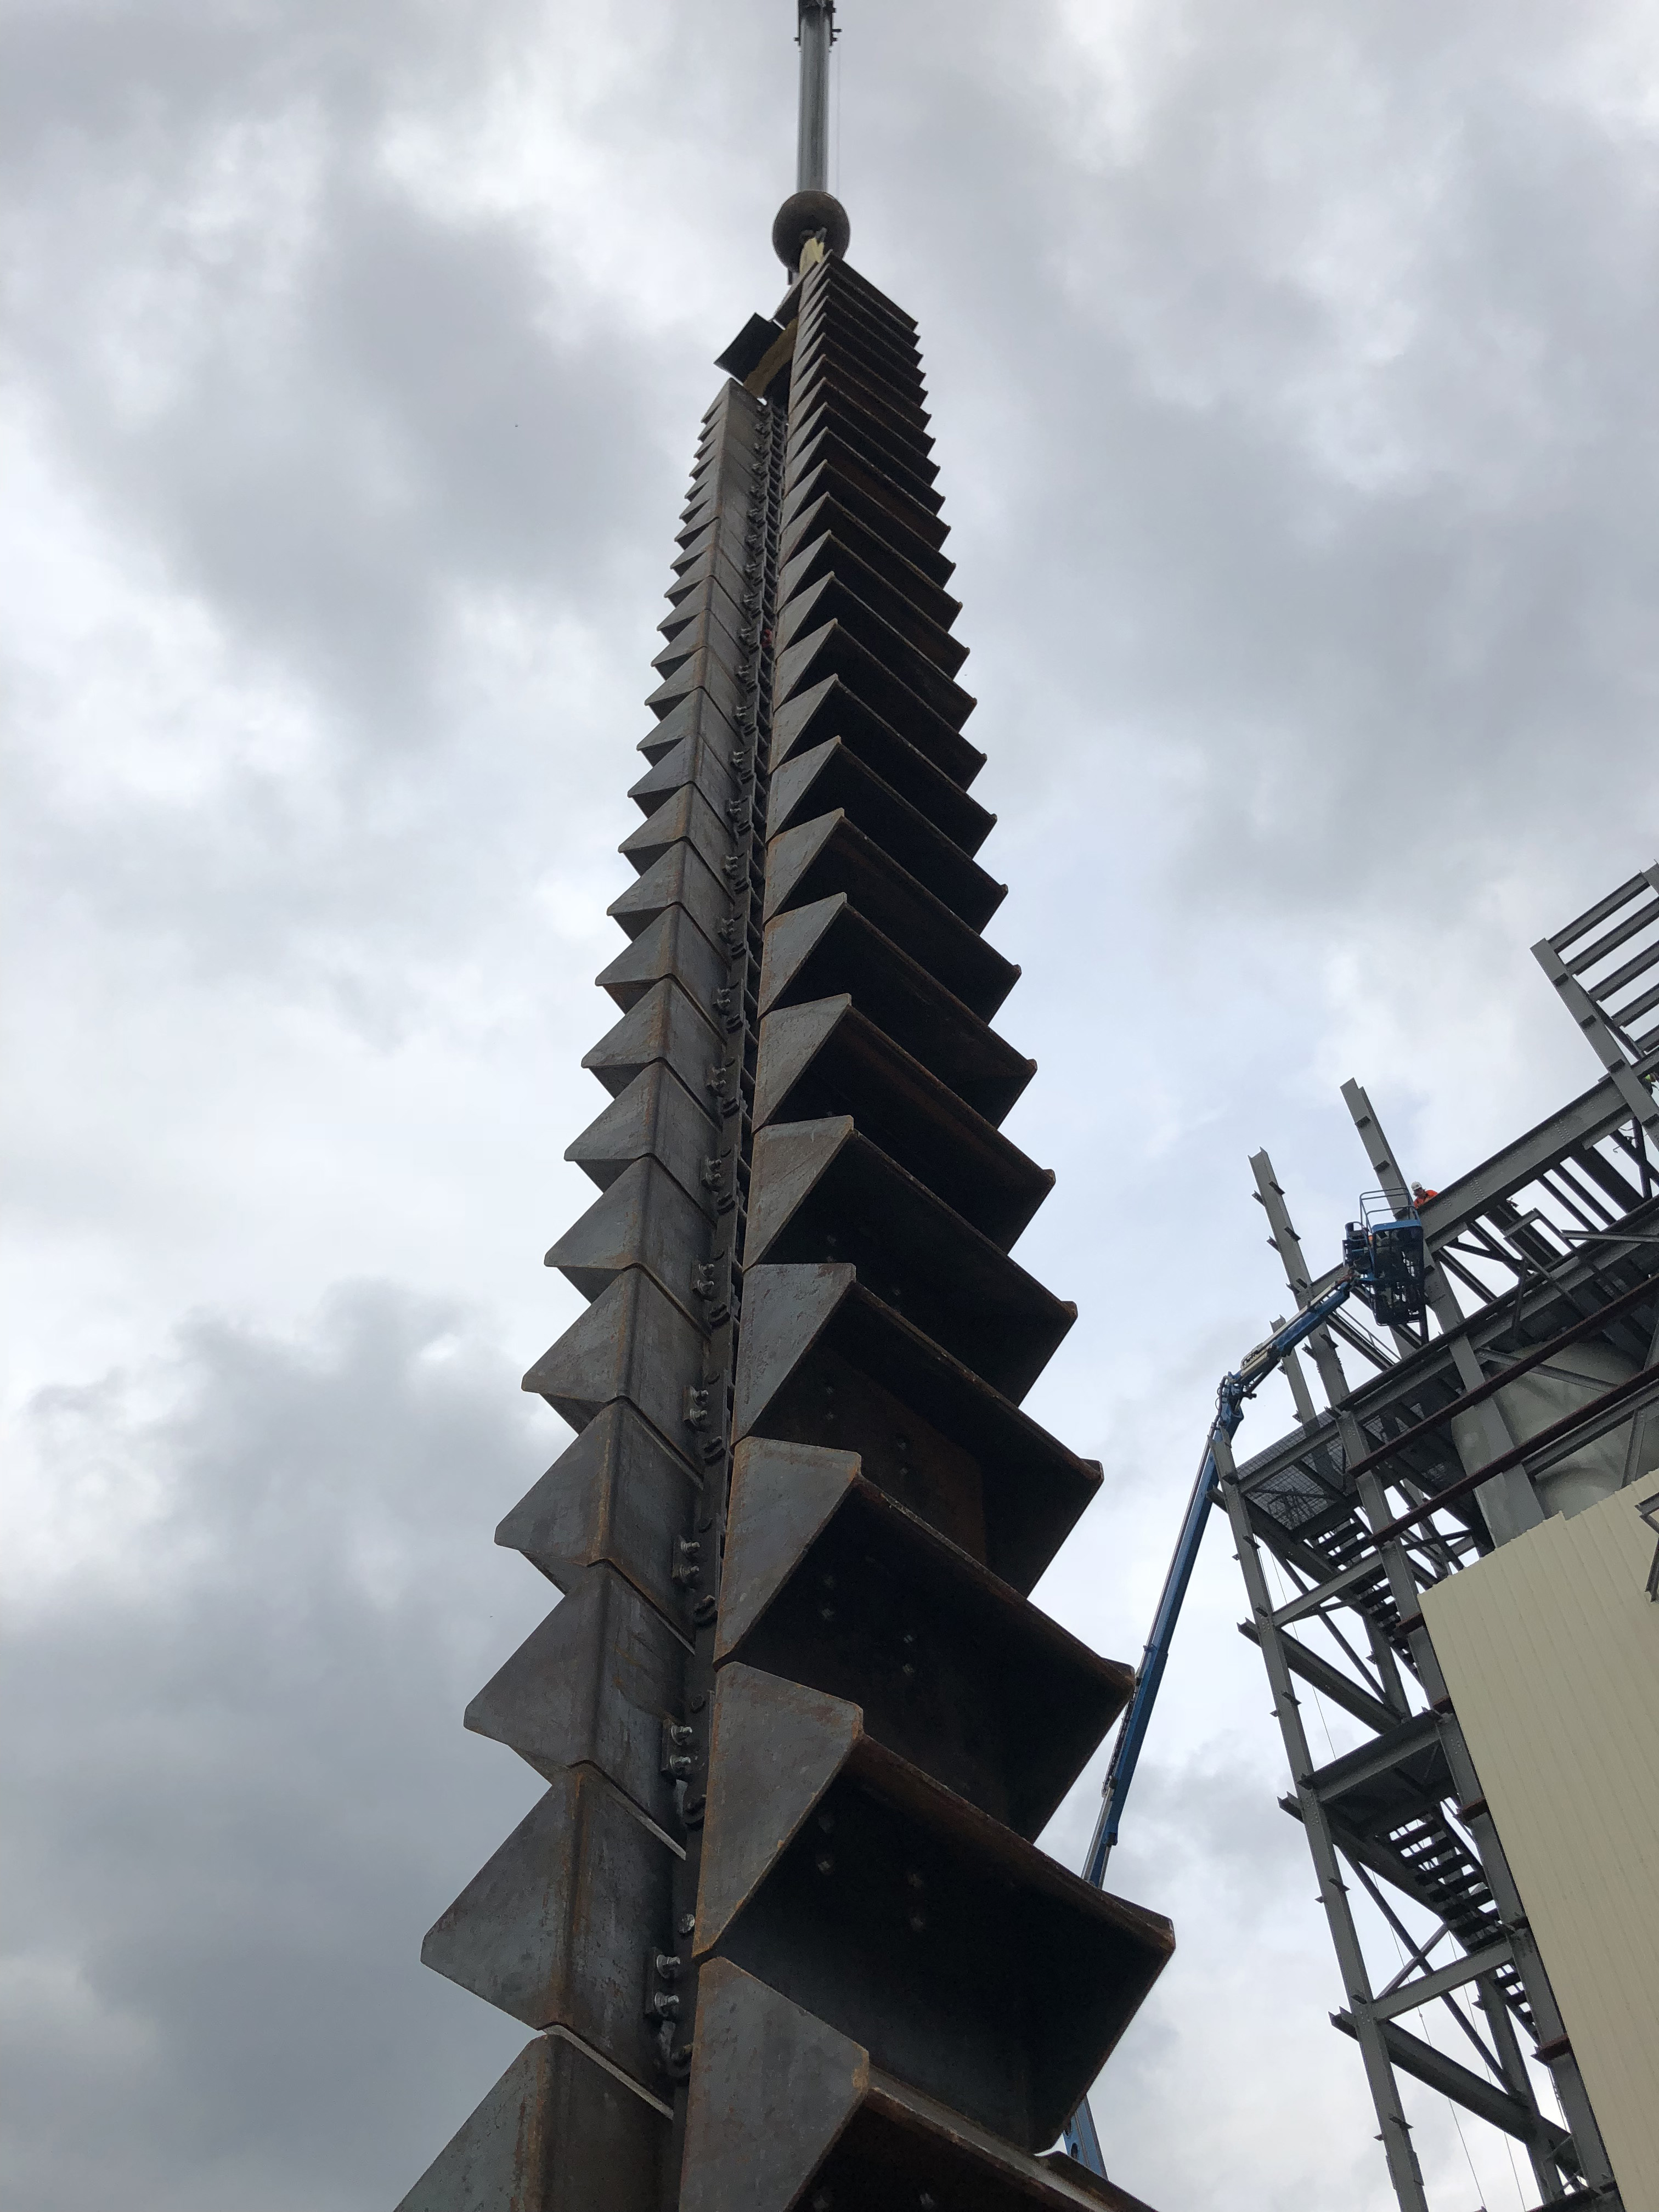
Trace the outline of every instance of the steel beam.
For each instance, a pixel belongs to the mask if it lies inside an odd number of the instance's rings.
[[[1387,2025],[1370,2016],[1371,1992],[1367,1966],[1325,1811],[1312,1782],[1312,1762],[1249,1511],[1224,1441],[1216,1449],[1221,1487],[1274,1701],[1274,1706],[1319,1883],[1319,1893],[1345,1987],[1358,2012],[1355,2025],[1390,2176],[1402,2212],[1429,2212],[1423,2178],[1393,2075],[1386,2039]]]
[[[1387,2021],[1415,2009],[1490,1972],[1493,1968],[1510,1962],[1513,1953],[1506,1937],[1442,1968],[1422,1974],[1373,1999],[1370,2008],[1373,2019]]]
[[[1500,2130],[1522,2142],[1529,2141],[1539,2130],[1538,2117],[1520,2100],[1390,2020],[1376,2023],[1390,2064]],[[1360,2039],[1360,2025],[1352,2014],[1344,2010],[1331,2014],[1332,2023],[1346,2034]],[[1545,2122],[1543,2126],[1559,2151],[1570,2154],[1573,2142],[1568,2131]]]
[[[1291,1672],[1368,1726],[1379,1730],[1390,1726],[1397,1717],[1388,1706],[1297,1640],[1280,1633],[1280,1647]],[[1239,1632],[1259,1647],[1261,1632],[1254,1622],[1238,1623]]]

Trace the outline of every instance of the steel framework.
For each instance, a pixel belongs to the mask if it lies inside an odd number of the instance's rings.
[[[1222,1445],[1214,1503],[1230,1519],[1250,1607],[1240,1632],[1261,1648],[1294,1785],[1281,1805],[1304,1826],[1347,1998],[1332,2021],[1359,2045],[1394,2188],[1407,2212],[1427,2212],[1428,2199],[1401,2095],[1401,2075],[1425,2085],[1525,2148],[1542,2204],[1618,2205],[1617,2188],[1573,2052],[1422,1619],[1421,1593],[1565,1505],[1596,1443],[1602,1474],[1623,1431],[1622,1480],[1646,1473],[1659,1384],[1659,867],[1649,867],[1533,950],[1606,1070],[1597,1085],[1440,1192],[1414,1194],[1365,1090],[1351,1081],[1342,1093],[1376,1181],[1399,1211],[1417,1206],[1430,1254],[1428,1323],[1381,1338],[1343,1310],[1308,1340],[1325,1408],[1294,1352],[1285,1365],[1297,1419],[1288,1435],[1239,1464]],[[1340,1278],[1311,1274],[1273,1163],[1264,1150],[1249,1164],[1291,1295],[1304,1311]],[[1320,1763],[1311,1749],[1303,1700],[1310,1692],[1352,1743]],[[1455,2057],[1401,2023],[1426,2007],[1455,2023]],[[1370,1964],[1379,1930],[1398,1945],[1392,1970]],[[1559,2120],[1540,2100],[1543,2081],[1553,2081]]]

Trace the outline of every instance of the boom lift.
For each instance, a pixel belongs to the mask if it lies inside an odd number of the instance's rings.
[[[1103,1888],[1106,1868],[1142,1749],[1212,1504],[1217,1503],[1217,1443],[1230,1444],[1242,1421],[1246,1403],[1292,1351],[1320,1328],[1351,1295],[1358,1294],[1378,1322],[1396,1328],[1424,1327],[1425,1321],[1425,1249],[1423,1228],[1414,1208],[1399,1210],[1378,1190],[1361,1194],[1359,1221],[1346,1224],[1342,1244],[1346,1273],[1280,1329],[1246,1354],[1238,1369],[1224,1375],[1218,1387],[1215,1413],[1127,1707],[1103,1784],[1102,1804],[1083,1872],[1091,1885]],[[1073,2115],[1062,2139],[1067,2154],[1103,2177],[1103,2160],[1086,2098]]]

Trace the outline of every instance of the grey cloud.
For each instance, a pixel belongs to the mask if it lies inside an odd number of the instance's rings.
[[[344,2206],[393,2200],[520,2041],[514,2027],[417,1968],[418,1937],[540,1790],[530,1771],[459,1729],[465,1699],[556,1596],[522,1561],[489,1547],[490,1525],[540,1469],[509,1376],[463,1314],[376,1285],[337,1291],[307,1339],[286,1341],[205,1321],[186,1328],[167,1373],[52,1392],[36,1405],[57,1469],[104,1464],[123,1540],[101,1574],[13,1599],[9,1634],[9,2191],[13,2203],[58,2212],[118,2198],[138,2208]],[[170,1401],[148,1416],[130,1402],[138,1384]],[[127,1500],[154,1485],[156,1504],[134,1517]]]
[[[695,390],[681,397],[639,332],[626,270],[597,288],[568,249],[603,216],[582,205],[550,234],[522,216],[439,212],[381,159],[387,132],[434,106],[476,105],[535,12],[500,6],[461,40],[441,9],[24,15],[15,27],[13,272],[19,363],[66,500],[84,500],[137,571],[204,615],[229,676],[216,702],[219,786],[206,802],[125,786],[64,805],[56,735],[18,770],[17,862],[40,903],[92,909],[94,927],[154,939],[208,976],[276,975],[387,1042],[424,1012],[407,963],[455,958],[453,915],[468,912],[522,945],[545,933],[524,901],[579,830],[584,849],[605,851],[628,826],[619,817],[678,497],[718,337],[698,331]],[[272,708],[309,732],[295,764],[244,763],[244,726]],[[47,680],[71,696],[79,674],[52,667]]]
[[[605,331],[561,340],[562,301],[517,226],[444,223],[372,173],[371,149],[299,109],[269,118],[295,141],[216,239],[215,190],[234,202],[237,179],[214,175],[221,118],[192,118],[200,173],[177,179],[182,206],[163,190],[126,256],[100,263],[86,231],[121,197],[139,147],[122,137],[88,179],[67,227],[41,211],[49,244],[79,264],[79,297],[46,302],[35,363],[70,452],[111,501],[151,537],[184,590],[205,592],[227,629],[266,653],[345,716],[341,733],[400,754],[420,744],[433,718],[452,597],[466,586],[551,594],[592,618],[639,526],[652,454],[626,431],[638,408],[638,385]],[[159,350],[156,401],[124,407],[108,384],[110,358],[126,334],[106,320],[146,314],[128,295],[147,278],[158,327],[131,333]],[[294,227],[287,249],[272,252],[260,230]],[[31,289],[48,290],[55,270],[39,266]],[[199,257],[187,283],[172,264]]]
[[[1060,176],[1024,141],[1010,161],[951,168],[953,230],[994,241],[996,286],[957,291],[976,342],[934,350],[938,386],[967,402],[974,428],[1010,429],[1018,465],[1003,471],[1001,527],[975,544],[993,589],[969,598],[980,676],[992,698],[1029,697],[1024,748],[1060,777],[1085,746],[1177,746],[1202,765],[1173,843],[1176,884],[1260,908],[1382,884],[1409,836],[1413,894],[1453,911],[1469,896],[1429,854],[1468,871],[1540,836],[1540,801],[1593,744],[1607,773],[1651,799],[1653,439],[1640,365],[1653,355],[1651,143],[1560,88],[1584,43],[1561,18],[1523,20],[1519,54],[1494,65],[1499,16],[1469,8],[1427,40],[1394,10],[1357,21],[1290,7],[1267,15],[1188,9],[1178,54],[1148,73],[1139,128],[1121,145],[1074,82],[1069,102],[1042,82],[1096,166]],[[1038,125],[1031,77],[1012,70],[1004,88],[968,83],[969,135],[1012,137],[1012,108]],[[1034,575],[996,557],[1042,542],[1058,556]],[[931,116],[933,170],[952,160],[944,112]],[[1352,830],[1373,821],[1388,858]]]
[[[467,1320],[448,1364],[421,1349],[475,1295],[535,1310],[535,1257],[570,1193],[556,1157],[600,1100],[575,1063],[611,1015],[585,983],[603,960],[673,520],[717,348],[775,289],[765,230],[787,177],[791,64],[786,0],[551,12],[535,4],[186,7],[19,9],[6,90],[14,376],[40,442],[20,574],[89,546],[30,637],[10,774],[15,1023],[33,1073],[12,1104],[26,1391],[57,1390],[52,1465],[71,1468],[87,1437],[169,1501],[114,1576],[96,1549],[17,1620],[14,2021],[14,2196],[33,2206],[384,2207],[504,2062],[514,2033],[415,1966],[419,1931],[499,1838],[534,1784],[459,1728],[459,1706],[547,1596],[487,1541],[495,1515],[555,1449],[526,1440],[501,1321]],[[1006,1027],[1044,1066],[1010,1130],[1062,1177],[1021,1253],[1084,1310],[1033,1408],[1111,1473],[1049,1601],[1105,1649],[1132,1655],[1218,1370],[1279,1307],[1241,1156],[1268,1140],[1322,1253],[1365,1170],[1327,1081],[1356,1049],[1396,1144],[1436,1180],[1591,1074],[1523,947],[1653,852],[1654,200],[1648,0],[1578,16],[1537,5],[1115,9],[909,7],[842,5],[841,173],[860,267],[921,318],[997,835],[985,857],[1013,888],[993,933],[1026,967]],[[1180,1960],[1103,2088],[1124,2177],[1158,2202],[1278,2203],[1382,2201],[1351,2052],[1323,2026],[1331,1971],[1296,1832],[1273,1808],[1279,1751],[1221,1546],[1203,1567],[1120,1878],[1178,1921]],[[398,1274],[295,1333],[334,1273]],[[1093,1812],[1083,1784],[1052,1840],[1073,1855]],[[160,1360],[178,1359],[172,1416],[143,1412]],[[138,1395],[83,1393],[118,1355]]]

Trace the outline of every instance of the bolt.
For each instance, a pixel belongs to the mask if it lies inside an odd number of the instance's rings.
[[[817,1871],[822,1875],[827,1876],[833,1872],[835,1862],[831,1853],[825,1851],[818,1854],[814,1862]]]

